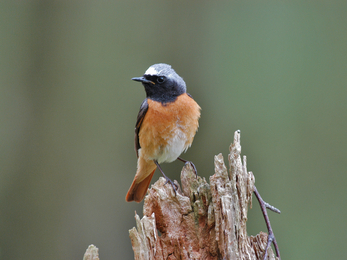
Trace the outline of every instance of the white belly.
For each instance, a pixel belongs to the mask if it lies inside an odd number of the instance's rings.
[[[186,145],[186,140],[187,140],[186,136],[181,130],[177,129],[176,129],[175,133],[172,138],[168,141],[166,147],[162,147],[160,154],[157,155],[157,158],[153,158],[159,162],[157,163],[167,162],[171,162],[177,159],[183,151],[187,150],[188,147],[184,146]]]

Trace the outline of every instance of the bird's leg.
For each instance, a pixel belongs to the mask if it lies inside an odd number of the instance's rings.
[[[166,180],[165,184],[164,185],[166,185],[168,183],[170,183],[173,188],[173,189],[175,193],[175,197],[176,195],[176,191],[178,188],[178,186],[169,178],[165,175],[159,164],[155,159],[154,162],[162,174],[163,176]]]
[[[273,232],[267,212],[267,208],[275,212],[280,214],[281,213],[280,210],[272,206],[263,200],[258,191],[256,187],[254,185],[254,193],[259,203],[267,226],[268,232],[268,239],[267,243],[263,260],[267,259],[267,253],[268,249],[271,245],[273,242],[276,253],[276,255],[280,260],[280,254],[276,239]]]
[[[194,166],[193,162],[185,160],[179,157],[177,159],[181,161],[186,164],[189,163],[192,167],[197,178],[198,174],[197,176],[197,171],[195,165]]]

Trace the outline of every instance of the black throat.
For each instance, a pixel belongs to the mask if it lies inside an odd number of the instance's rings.
[[[144,85],[146,93],[147,98],[148,98],[155,101],[160,102],[164,105],[168,103],[174,102],[177,98],[179,96],[185,92],[180,91],[176,88],[173,88],[169,89],[155,86],[144,83],[143,85]]]

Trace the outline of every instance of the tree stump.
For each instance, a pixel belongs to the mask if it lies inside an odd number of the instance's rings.
[[[234,133],[234,142],[230,145],[229,162],[229,172],[226,167],[221,153],[214,158],[215,170],[214,175],[210,177],[210,184],[203,178],[196,176],[190,164],[186,164],[181,173],[181,186],[175,181],[178,186],[176,194],[170,185],[164,185],[165,179],[161,177],[149,190],[144,202],[143,213],[144,217],[141,219],[135,212],[136,226],[129,231],[133,249],[136,260],[169,259],[205,259],[209,260],[226,259],[262,259],[265,252],[268,237],[266,233],[261,232],[255,236],[248,236],[246,227],[248,206],[252,207],[252,196],[255,179],[253,173],[247,171],[246,156],[241,160],[240,130]],[[268,259],[276,259],[270,246],[268,252]]]

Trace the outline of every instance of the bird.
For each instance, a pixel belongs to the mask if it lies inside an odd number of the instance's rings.
[[[140,107],[135,127],[135,148],[137,159],[137,167],[136,174],[125,198],[127,202],[141,202],[145,196],[150,183],[156,169],[158,168],[166,180],[165,184],[170,183],[176,195],[177,185],[166,176],[160,166],[161,163],[170,163],[177,159],[185,163],[191,164],[197,175],[196,166],[190,161],[178,157],[190,147],[192,143],[199,126],[199,121],[201,108],[193,98],[187,91],[186,84],[182,77],[180,77],[170,65],[163,63],[159,63],[151,66],[146,70],[143,76],[131,78],[135,81],[141,82],[145,89],[146,97]]]

